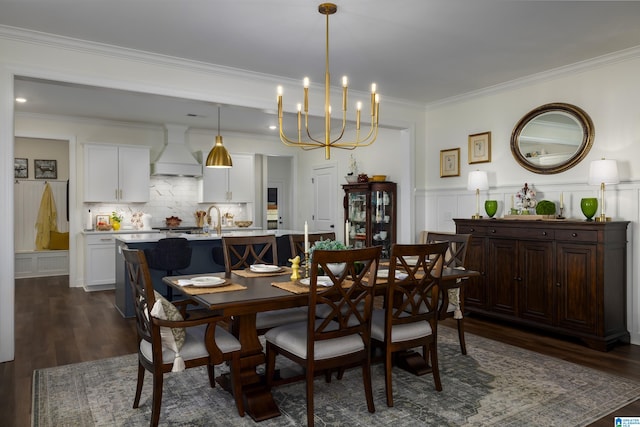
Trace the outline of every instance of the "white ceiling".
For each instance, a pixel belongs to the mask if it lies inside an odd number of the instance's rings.
[[[425,105],[615,52],[640,46],[640,1],[586,1],[427,0],[336,0],[338,12],[330,18],[330,66],[335,86],[342,75],[349,76],[350,88],[365,92],[373,81],[377,84],[383,100],[389,97]],[[16,27],[287,78],[301,79],[307,75],[314,82],[323,82],[325,53],[325,17],[317,12],[318,0],[179,0],[0,0],[0,25]],[[32,100],[17,111],[78,115],[157,123],[174,122],[216,129],[216,105],[190,101],[171,102],[167,99],[95,88],[52,87],[50,83],[18,81],[15,89]],[[222,117],[223,129],[231,127],[233,111],[225,106]],[[96,90],[107,102],[85,102],[96,95]],[[185,118],[186,113],[201,114],[204,118]],[[265,127],[274,118],[261,115]],[[250,123],[263,123],[256,117]]]

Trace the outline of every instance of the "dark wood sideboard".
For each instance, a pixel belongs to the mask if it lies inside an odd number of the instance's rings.
[[[470,313],[476,313],[579,338],[590,347],[603,351],[610,349],[617,341],[629,343],[630,335],[626,327],[627,221],[593,222],[564,220],[558,221],[487,219],[454,219],[457,233],[469,233],[473,236],[467,255],[467,268],[482,272],[481,276],[472,279],[465,289],[465,310]]]

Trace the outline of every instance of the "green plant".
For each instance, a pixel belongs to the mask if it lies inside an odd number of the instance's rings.
[[[556,212],[556,207],[555,203],[552,202],[547,200],[542,200],[536,204],[536,214],[543,215],[554,215]]]
[[[118,214],[117,212],[113,211],[111,215],[111,220],[114,222],[122,222],[123,218],[122,215]]]
[[[327,239],[325,240],[319,240],[314,243],[309,250],[309,256],[311,260],[312,258],[314,250],[344,250],[349,248],[342,242],[335,240]]]

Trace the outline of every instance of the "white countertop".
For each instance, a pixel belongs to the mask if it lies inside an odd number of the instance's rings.
[[[191,234],[168,232],[121,233],[117,233],[116,239],[126,243],[133,243],[156,242],[161,239],[169,237],[181,237],[186,239],[195,241],[208,240],[219,240],[223,236],[250,236],[273,235],[277,237],[290,234],[302,234],[303,232],[295,230],[254,230],[235,230],[223,231],[222,236],[218,235],[213,232],[208,235],[198,234]]]

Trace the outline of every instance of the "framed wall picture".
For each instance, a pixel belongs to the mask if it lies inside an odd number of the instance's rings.
[[[57,179],[57,160],[39,160],[35,159],[34,162],[35,179]]]
[[[28,178],[28,159],[24,158],[15,158],[14,161],[14,176],[16,179],[21,178],[25,179]]]
[[[491,132],[484,132],[468,136],[468,159],[469,164],[489,162],[491,161]]]
[[[456,148],[454,149],[448,149],[440,151],[440,177],[452,177],[460,175],[460,148]]]

